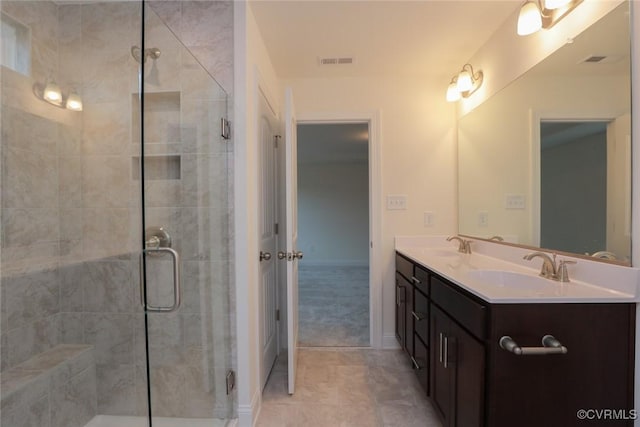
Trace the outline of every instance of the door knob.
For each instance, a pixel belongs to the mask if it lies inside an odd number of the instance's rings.
[[[265,261],[269,261],[271,258],[271,253],[269,252],[265,252],[261,251],[260,254],[260,261],[267,260]]]
[[[277,255],[278,259],[281,259],[279,260],[285,259],[287,255],[286,252],[280,251],[279,251]]]
[[[297,259],[302,259],[304,254],[303,253],[302,251],[297,251],[299,252],[294,252],[293,257]]]

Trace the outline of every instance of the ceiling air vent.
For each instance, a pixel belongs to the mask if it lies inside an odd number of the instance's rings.
[[[353,64],[354,62],[354,58],[352,57],[335,57],[327,58],[329,57],[325,58],[319,58],[319,64],[322,65],[344,65]]]
[[[620,61],[623,57],[620,55],[590,55],[579,62],[581,63],[588,63],[597,64],[614,63]]]

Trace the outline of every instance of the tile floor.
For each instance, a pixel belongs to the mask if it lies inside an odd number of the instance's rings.
[[[333,427],[337,426],[372,427],[440,427],[440,423],[410,367],[408,358],[399,350],[339,349],[301,349],[299,354],[296,391],[292,397],[287,392],[287,369],[286,360],[278,359],[263,393],[262,409],[256,427]]]
[[[367,266],[358,267],[350,266],[311,266],[300,264],[299,271],[299,344],[303,346],[349,346],[354,347],[370,345],[369,330],[369,272]]]

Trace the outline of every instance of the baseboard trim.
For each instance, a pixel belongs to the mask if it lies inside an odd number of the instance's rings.
[[[259,414],[261,407],[261,394],[258,389],[254,394],[251,400],[250,404],[246,405],[238,404],[238,418],[237,427],[252,427],[256,424]]]
[[[382,348],[385,349],[400,349],[400,347],[396,337],[395,334],[385,334],[384,336],[383,334],[382,344]]]
[[[300,267],[308,266],[313,267],[321,267],[325,266],[330,267],[369,267],[369,262],[365,260],[305,260],[300,262]]]

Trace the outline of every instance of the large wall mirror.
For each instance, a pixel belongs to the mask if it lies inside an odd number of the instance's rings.
[[[459,233],[478,238],[500,237],[506,242],[581,255],[631,265],[631,114],[630,29],[629,2],[624,2],[519,78],[460,119],[458,125],[459,161]]]

